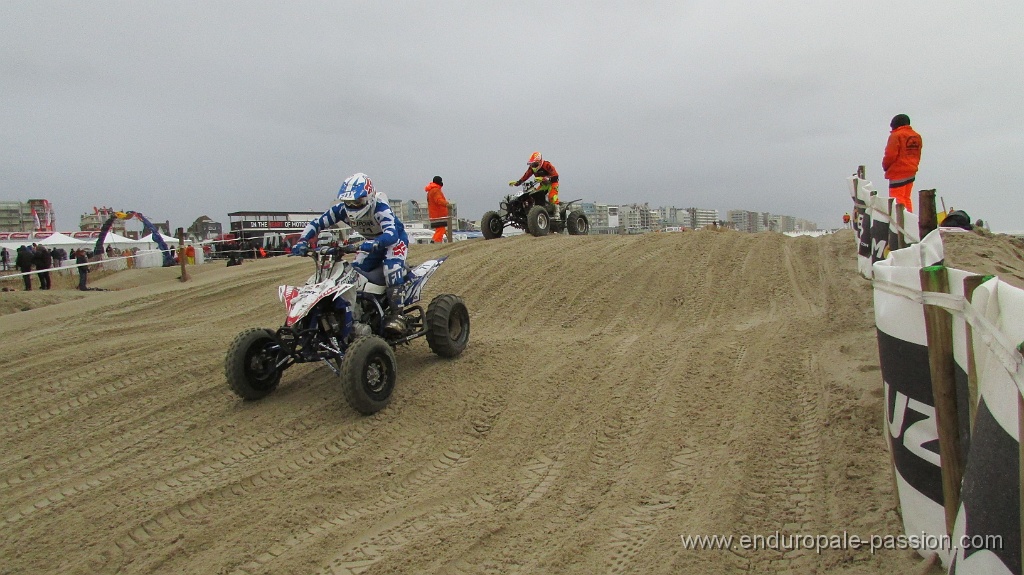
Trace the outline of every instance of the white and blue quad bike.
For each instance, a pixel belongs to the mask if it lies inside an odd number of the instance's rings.
[[[388,304],[382,267],[365,274],[341,257],[356,250],[355,246],[320,247],[309,252],[317,269],[302,287],[282,285],[277,292],[287,311],[284,325],[275,331],[263,328],[251,328],[240,333],[229,347],[226,358],[225,371],[229,387],[242,399],[253,400],[265,397],[277,388],[284,370],[296,363],[323,362],[340,378],[345,398],[354,409],[364,414],[372,414],[386,407],[396,384],[397,364],[393,348],[424,335],[433,353],[445,358],[453,358],[461,354],[469,342],[470,320],[467,308],[460,296],[449,294],[436,295],[425,310],[418,304],[423,286],[446,258],[430,259],[407,271],[403,304],[407,329],[403,335],[386,337],[383,325]]]

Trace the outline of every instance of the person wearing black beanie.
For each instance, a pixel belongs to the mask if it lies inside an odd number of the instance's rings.
[[[890,128],[894,130],[899,127],[904,126],[910,126],[910,121],[909,117],[905,114],[898,114],[893,117],[890,123]]]
[[[913,212],[913,203],[911,194],[921,158],[922,144],[922,138],[910,125],[910,118],[905,114],[897,114],[890,122],[891,132],[888,139],[882,161],[882,166],[885,173],[885,177],[889,182],[889,197],[894,198],[898,204],[903,205],[907,211]]]
[[[451,205],[446,198],[442,190],[443,182],[441,176],[434,176],[431,182],[424,188],[427,194],[428,212],[428,216],[430,220],[430,227],[435,230],[432,239],[432,243],[442,243],[447,233],[447,219]]]

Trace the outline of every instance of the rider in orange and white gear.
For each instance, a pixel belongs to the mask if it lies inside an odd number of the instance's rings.
[[[299,240],[292,249],[294,255],[305,255],[310,240],[322,230],[344,222],[369,241],[363,242],[353,265],[360,272],[367,273],[383,266],[389,306],[383,329],[394,334],[403,334],[407,328],[402,314],[404,295],[405,265],[409,241],[403,224],[389,206],[387,197],[382,193],[376,191],[369,177],[362,173],[357,173],[345,180],[338,193],[336,204],[306,226]]]
[[[547,198],[550,212],[557,217],[559,176],[557,171],[549,161],[543,160],[541,153],[536,150],[529,158],[527,170],[520,179],[508,182],[510,186],[519,186],[532,176],[541,184],[539,189],[548,192]]]

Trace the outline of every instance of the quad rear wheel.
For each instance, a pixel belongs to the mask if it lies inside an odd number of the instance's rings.
[[[341,365],[340,375],[344,396],[351,407],[362,414],[369,415],[381,410],[389,403],[397,378],[397,362],[392,349],[380,336],[371,335],[359,338],[348,347]]]
[[[589,222],[582,210],[576,210],[569,214],[566,220],[566,226],[567,230],[570,235],[587,235],[589,232]]]
[[[452,294],[440,294],[433,299],[427,308],[425,321],[427,342],[431,350],[440,357],[453,358],[461,354],[468,344],[470,332],[470,320],[468,310],[462,299]]]
[[[262,328],[253,328],[241,332],[230,345],[225,359],[225,373],[228,384],[235,394],[246,400],[254,400],[263,398],[275,390],[279,383],[283,369],[277,367],[281,349],[272,331]]]

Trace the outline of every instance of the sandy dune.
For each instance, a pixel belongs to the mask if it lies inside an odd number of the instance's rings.
[[[216,263],[194,268],[192,282],[180,283],[177,268],[129,270],[92,282],[108,292],[1,293],[0,337],[4,398],[0,422],[0,573],[431,573],[458,574],[644,573],[911,573],[921,561],[913,551],[686,550],[680,535],[858,534],[863,537],[901,533],[883,435],[882,396],[868,282],[856,275],[852,231],[815,239],[711,231],[637,236],[523,237],[412,248],[411,263],[442,253],[451,256],[427,286],[426,299],[445,292],[462,295],[473,317],[470,348],[454,362],[433,357],[423,339],[398,349],[399,383],[391,407],[372,417],[360,416],[345,404],[333,374],[325,366],[299,365],[286,372],[279,391],[260,402],[242,402],[229,392],[223,376],[224,352],[235,334],[247,327],[277,327],[284,316],[275,287],[304,280],[312,266],[300,258],[277,258],[228,268]],[[1020,274],[1020,249],[1003,240],[992,264]],[[962,249],[961,266],[990,244]]]

